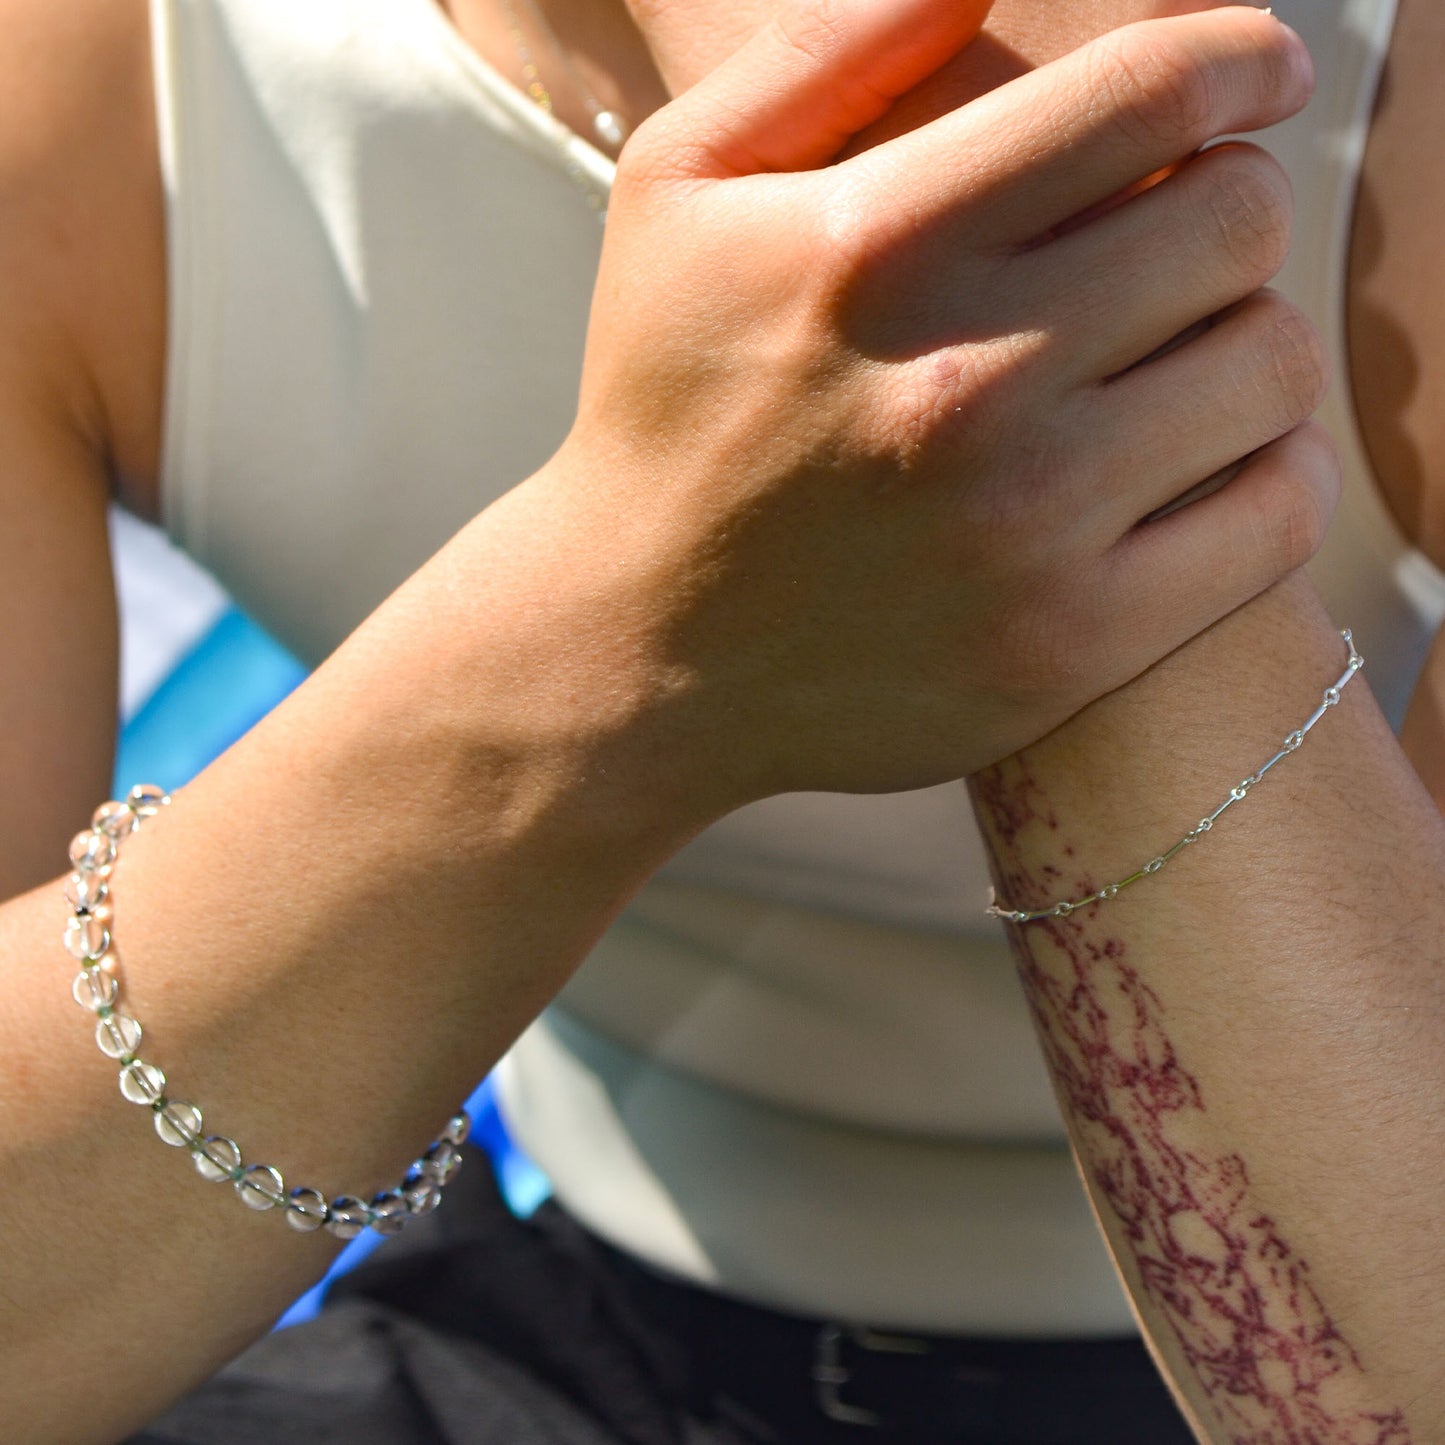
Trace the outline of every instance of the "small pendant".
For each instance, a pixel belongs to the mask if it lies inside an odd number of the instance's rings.
[[[604,143],[615,149],[621,147],[626,136],[626,129],[620,118],[609,110],[599,110],[594,114],[593,123],[595,132]]]

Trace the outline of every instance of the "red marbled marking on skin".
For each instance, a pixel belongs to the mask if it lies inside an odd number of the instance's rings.
[[[1357,1395],[1363,1365],[1311,1283],[1309,1265],[1250,1200],[1248,1167],[1240,1155],[1211,1156],[1187,1145],[1187,1118],[1206,1111],[1199,1083],[1180,1060],[1167,1030],[1163,1003],[1129,962],[1123,942],[1098,934],[1107,916],[1097,907],[1083,914],[1012,928],[1016,954],[1056,1085],[1073,1116],[1082,1158],[1098,1192],[1120,1221],[1143,1286],[1169,1326],[1232,1445],[1411,1445],[1403,1412],[1360,1412],[1340,1398]],[[1020,846],[1031,823],[1058,824],[1022,763],[1014,760],[973,781],[993,848],[1002,896],[1013,906],[1041,907],[1058,891],[1043,879],[1058,870],[1027,866]],[[1080,877],[1079,895],[1098,885]]]

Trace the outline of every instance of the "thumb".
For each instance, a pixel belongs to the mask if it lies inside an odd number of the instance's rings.
[[[797,0],[724,63],[661,112],[650,125],[674,174],[700,179],[808,169],[829,163],[859,131],[880,118],[897,99],[929,76],[978,35],[993,0]]]

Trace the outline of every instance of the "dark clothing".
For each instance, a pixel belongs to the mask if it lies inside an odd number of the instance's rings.
[[[130,1445],[677,1445],[1191,1445],[1189,1434],[1137,1341],[1077,1342],[906,1340],[757,1309],[656,1275],[601,1244],[552,1204],[524,1224],[500,1200],[484,1156],[471,1152],[439,1212],[419,1222],[335,1285],[319,1318],[267,1337],[133,1440]]]

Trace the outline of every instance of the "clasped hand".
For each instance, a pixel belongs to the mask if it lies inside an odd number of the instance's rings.
[[[1303,563],[1318,545],[1339,488],[1334,451],[1309,418],[1324,389],[1321,346],[1305,318],[1265,286],[1288,250],[1290,186],[1275,162],[1257,147],[1209,142],[1281,121],[1306,103],[1313,73],[1300,40],[1267,13],[1237,7],[1129,26],[907,132],[838,161],[852,141],[967,43],[983,18],[983,3],[816,3],[790,30],[775,24],[638,130],[621,161],[592,319],[578,421],[560,455],[527,486],[567,563],[570,593],[589,598],[584,640],[641,707],[667,711],[674,755],[694,757],[714,812],[781,790],[901,790],[961,776],[1026,745]],[[1171,502],[1231,468],[1227,485],[1160,518]]]

